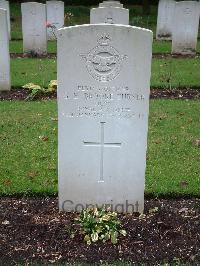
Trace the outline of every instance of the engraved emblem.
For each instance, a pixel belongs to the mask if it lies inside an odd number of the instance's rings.
[[[124,55],[120,55],[120,54],[115,48],[110,45],[111,39],[108,35],[105,34],[98,39],[98,43],[99,45],[94,48],[87,54],[81,54],[80,56],[85,59],[86,63],[86,67],[90,75],[96,80],[102,82],[107,82],[112,80],[116,78],[119,74],[121,69],[122,63],[122,61],[128,56]]]

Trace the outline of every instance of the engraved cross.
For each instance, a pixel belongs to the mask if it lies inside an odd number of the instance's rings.
[[[111,143],[105,142],[104,137],[104,126],[106,122],[100,122],[101,132],[101,138],[100,142],[89,142],[83,141],[83,143],[85,146],[89,146],[100,147],[100,175],[99,182],[104,182],[104,148],[106,147],[110,147],[117,148],[121,147],[122,143],[117,143],[115,142]]]

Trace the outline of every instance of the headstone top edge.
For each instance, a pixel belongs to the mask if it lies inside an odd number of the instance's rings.
[[[199,5],[200,3],[199,1],[178,1],[180,2],[175,2],[176,5],[180,5],[191,4]]]
[[[3,8],[0,8],[0,12],[3,13],[5,13],[6,15],[7,11],[7,10]]]
[[[20,4],[23,6],[26,5],[26,6],[34,4],[37,4],[39,6],[40,5],[41,6],[45,6],[47,5],[42,3],[36,2],[25,2]]]
[[[166,0],[160,0],[159,0],[159,4],[161,2],[166,2]],[[167,0],[169,2],[175,2],[176,4],[176,1],[174,0]]]
[[[64,2],[63,1],[59,1],[53,0],[51,1],[46,1],[46,5],[48,3],[59,3],[64,4]]]
[[[109,6],[107,7],[96,7],[91,9],[91,10],[96,9],[100,9],[104,10],[102,9],[107,10],[112,10],[110,9],[117,10],[115,9],[121,10],[125,10],[129,11],[130,10],[123,7],[119,7]]]
[[[86,24],[78,25],[67,27],[62,28],[57,31],[61,33],[64,32],[69,31],[73,29],[86,28],[92,28],[94,26],[98,27],[102,27],[102,26],[106,28],[118,27],[121,28],[137,31],[146,32],[152,35],[153,38],[153,32],[151,30],[139,27],[129,25],[119,24],[110,24],[100,23],[98,24]]]

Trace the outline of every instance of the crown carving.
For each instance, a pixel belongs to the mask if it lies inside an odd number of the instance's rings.
[[[110,45],[109,44],[111,40],[110,36],[106,34],[105,34],[101,36],[98,40],[99,45],[104,46]]]

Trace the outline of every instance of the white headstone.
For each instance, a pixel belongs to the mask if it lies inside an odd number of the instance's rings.
[[[194,54],[196,51],[197,40],[198,34],[199,21],[200,13],[200,2],[192,1],[182,1],[176,3],[175,7],[174,20],[174,24],[172,36],[172,53],[177,54]]]
[[[157,25],[156,34],[156,38],[158,39],[167,40],[171,40],[172,36],[173,20],[175,5],[175,1],[173,0],[161,0],[159,1],[158,10]]]
[[[57,39],[57,30],[62,27],[64,26],[64,2],[60,1],[48,1],[46,2],[47,12],[47,24],[51,24],[47,27],[47,36],[48,40],[53,40]]]
[[[9,45],[9,37],[7,21],[7,11],[4,9],[0,9],[0,91],[9,90],[10,90],[10,64]]]
[[[0,8],[3,9],[7,10],[7,23],[8,27],[9,39],[11,39],[11,32],[10,17],[10,12],[9,1],[1,0],[0,1]]]
[[[100,25],[83,25],[66,28],[59,30],[58,39],[58,101],[59,135],[58,139],[59,157],[58,161],[59,175],[59,208],[66,211],[79,210],[91,204],[96,204],[100,207],[104,204],[110,204],[113,210],[126,212],[143,211],[144,199],[144,187],[147,143],[148,120],[152,43],[152,32],[145,29],[122,25],[98,24]]]
[[[128,25],[129,23],[129,10],[124,8],[112,7],[100,7],[98,8],[92,8],[90,11],[90,23],[93,24],[105,23],[108,24],[121,24]]]
[[[34,53],[39,55],[46,54],[47,50],[47,40],[46,19],[46,5],[44,4],[33,2],[29,2],[27,3],[23,3],[21,4],[22,16],[22,20],[23,42],[23,49],[24,53]]]
[[[100,6],[98,7],[119,7],[123,8],[123,4],[122,4],[118,1],[104,1],[98,5]]]

